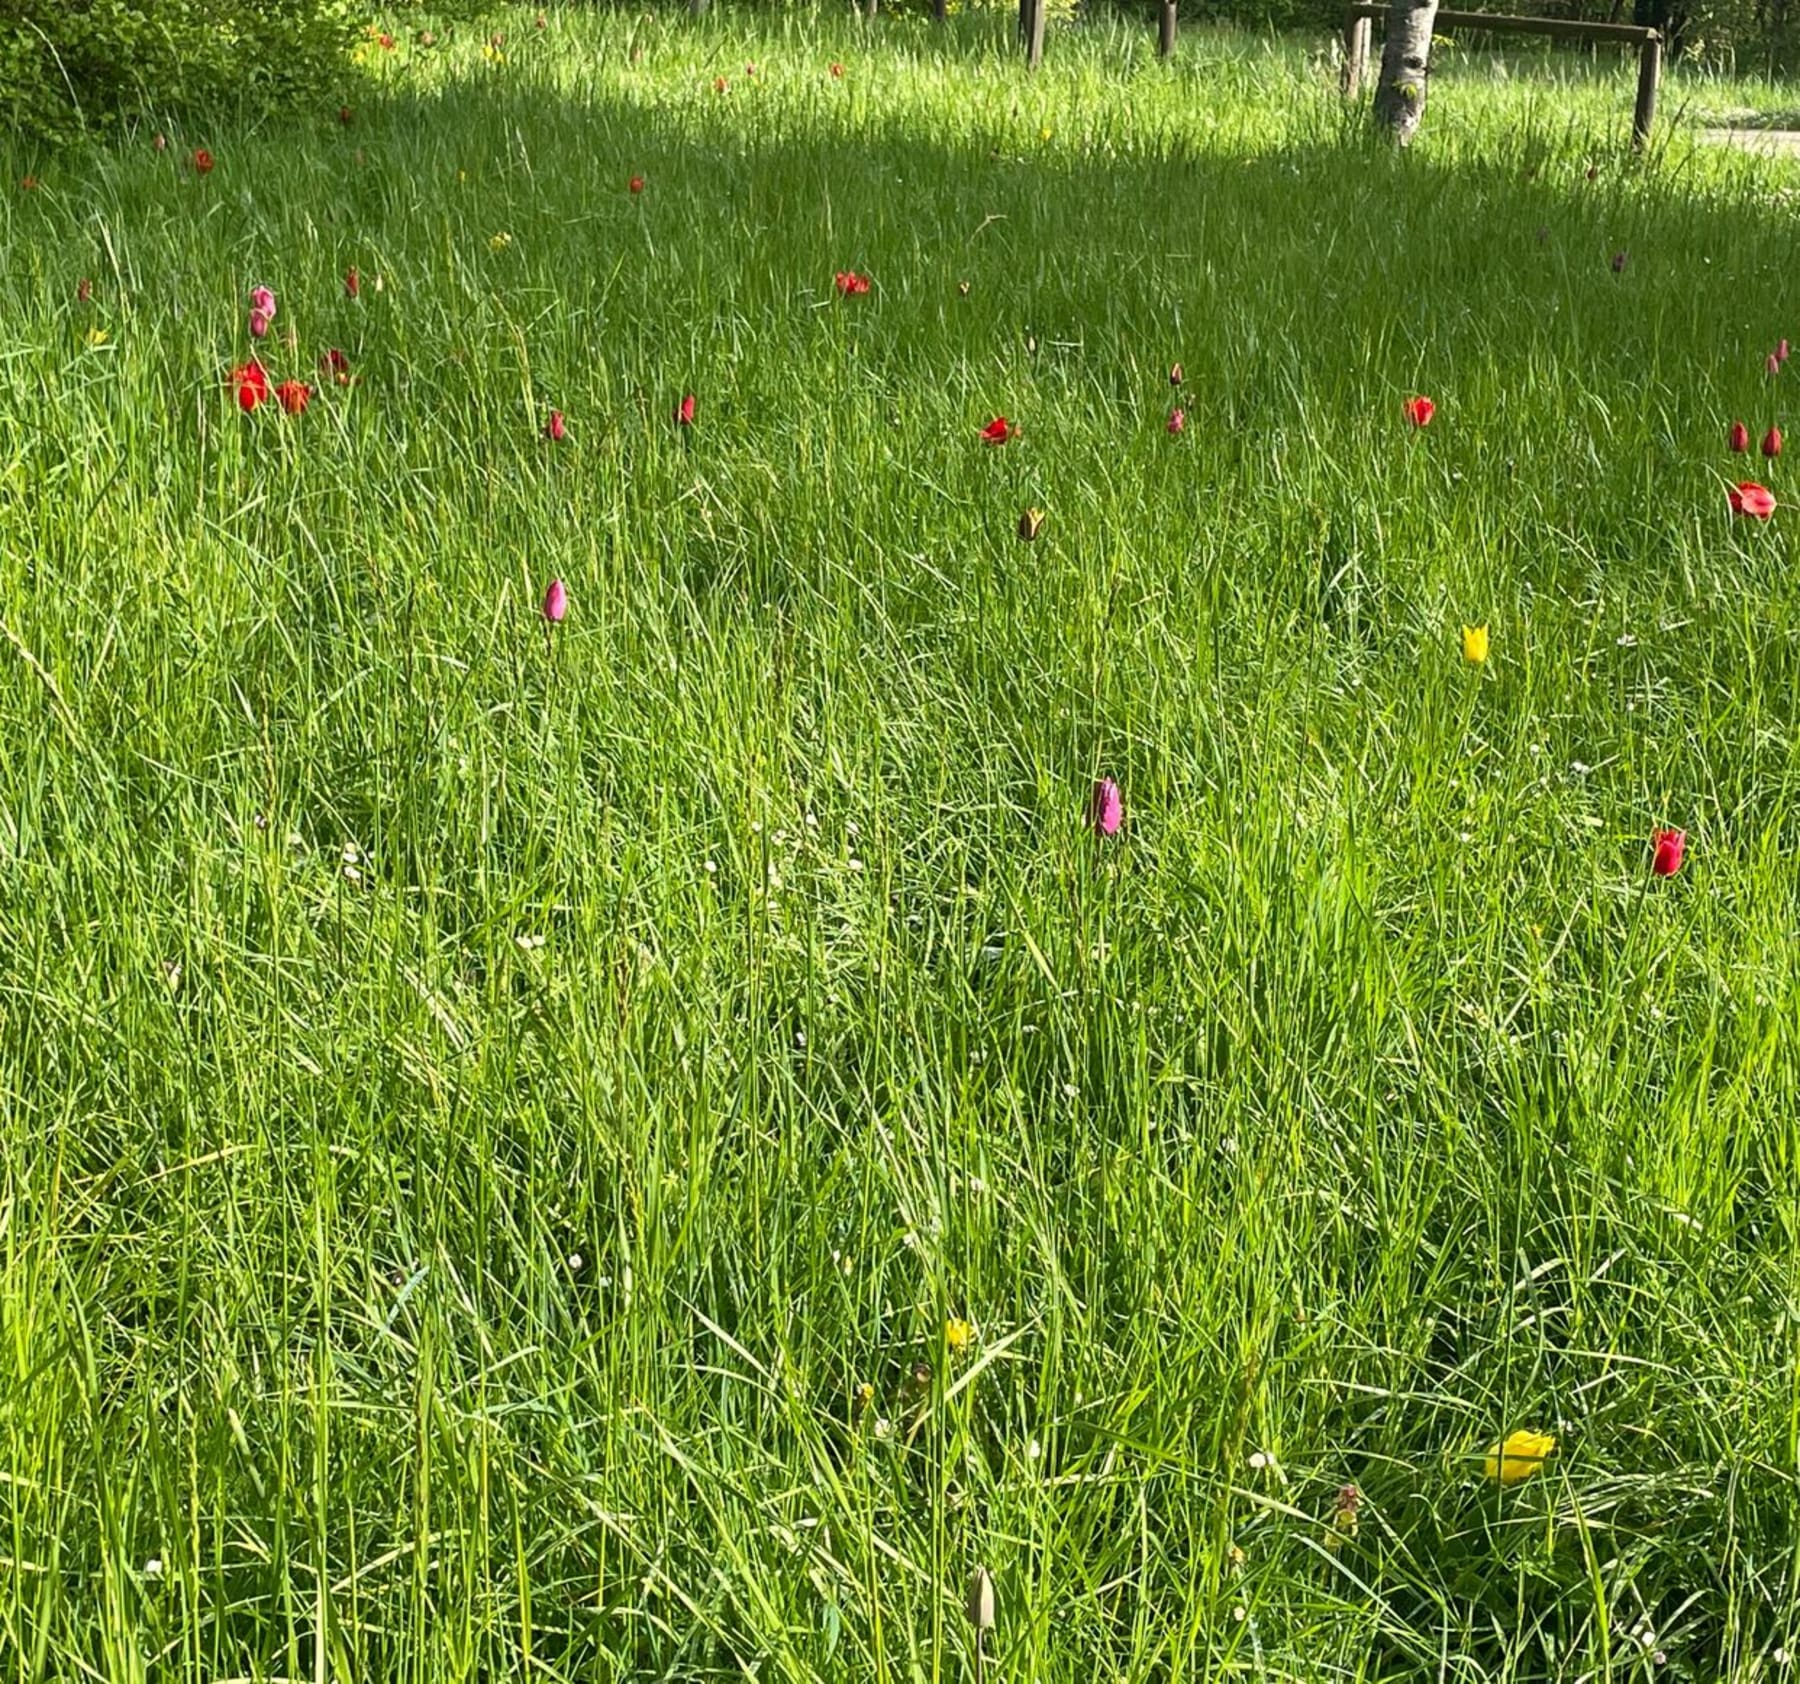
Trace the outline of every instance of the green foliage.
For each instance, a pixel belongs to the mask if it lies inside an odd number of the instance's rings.
[[[1800,1646],[1800,460],[1731,457],[1729,421],[1800,429],[1793,382],[1762,359],[1799,325],[1788,167],[1701,146],[1688,119],[1698,96],[1775,102],[1779,88],[1673,75],[1657,147],[1629,158],[1630,68],[1564,53],[1554,80],[1451,54],[1410,153],[1367,142],[1317,48],[1189,25],[1170,65],[1139,21],[1105,15],[1060,35],[1032,77],[1003,19],[772,18],[528,5],[427,47],[423,15],[388,7],[352,125],[217,115],[207,177],[142,144],[81,143],[0,179],[0,1670],[15,1680],[969,1684],[968,1570],[994,1573],[993,1684],[1790,1683],[1774,1655]],[[249,353],[320,390],[305,414],[239,412],[221,374]],[[1556,1435],[1548,1465],[1505,1489],[1483,1475],[1486,1450],[1514,1428]],[[1097,774],[1124,786],[1125,828],[1104,846],[1081,823]],[[1661,822],[1692,830],[1682,875],[1650,881],[1646,837]],[[1773,521],[1731,522],[1723,485],[1754,474],[1779,496]],[[273,333],[247,337],[246,292],[280,294]],[[571,605],[551,636],[536,608],[552,575]],[[1462,624],[1491,628],[1487,662],[1463,661]],[[1000,410],[1023,428],[1003,449],[977,442]]]
[[[341,75],[361,16],[350,0],[121,0],[14,0],[0,26],[0,120],[29,134],[62,138],[78,129],[137,109],[169,110],[240,102],[279,102],[319,91]]]

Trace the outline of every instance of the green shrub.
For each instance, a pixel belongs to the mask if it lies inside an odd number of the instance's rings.
[[[348,0],[9,0],[0,19],[0,122],[31,135],[58,138],[137,110],[168,111],[246,99],[275,102],[318,91],[342,75],[348,49],[368,14]]]

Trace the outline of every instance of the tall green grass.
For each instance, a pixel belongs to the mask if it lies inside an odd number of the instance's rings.
[[[1791,457],[1746,469],[1725,430],[1800,421],[1765,353],[1799,326],[1794,173],[1702,149],[1680,120],[1631,160],[1629,66],[1452,61],[1411,156],[1371,148],[1339,109],[1325,52],[1190,31],[1172,68],[1132,29],[1072,31],[1028,79],[1001,20],[715,19],[509,14],[497,63],[473,34],[371,54],[350,121],[241,114],[7,165],[0,252],[0,1672],[21,1679],[967,1678],[966,1576],[994,1571],[996,1680],[1779,1678],[1796,1637],[1800,1523],[1799,507],[1734,524],[1724,487],[1757,472],[1789,503]],[[264,362],[320,387],[305,415],[239,414],[226,385],[255,283],[281,296]],[[1558,1437],[1542,1474],[1502,1489],[1483,1475],[1487,1447],[1521,1426]],[[1125,830],[1102,845],[1082,822],[1096,776],[1122,783]],[[1648,835],[1688,829],[1684,871],[1652,881]],[[536,608],[553,575],[573,605],[552,639]],[[1462,623],[1492,627],[1486,668],[1462,663]],[[1024,430],[996,451],[976,431],[998,412]],[[1422,434],[1400,419],[1410,392],[1439,404]],[[312,372],[337,346],[356,384]]]

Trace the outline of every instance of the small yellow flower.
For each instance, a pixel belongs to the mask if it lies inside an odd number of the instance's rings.
[[[872,1383],[868,1381],[863,1381],[856,1387],[853,1400],[855,1409],[860,1413],[865,1411],[871,1407],[874,1400],[875,1389]]]
[[[512,243],[513,238],[509,232],[501,231],[491,236],[488,243],[491,251],[498,253],[508,248]]]
[[[1503,1485],[1516,1484],[1539,1472],[1548,1456],[1553,1452],[1556,1443],[1555,1436],[1526,1429],[1514,1430],[1488,1452],[1485,1465],[1486,1477]]]
[[[964,1351],[975,1341],[976,1329],[973,1323],[965,1319],[952,1317],[946,1322],[944,1331],[945,1345],[950,1352],[957,1353]]]
[[[1046,126],[1041,129],[1040,140],[1047,143],[1052,139],[1052,129]]]
[[[1462,628],[1462,650],[1465,661],[1475,665],[1487,662],[1490,646],[1489,630],[1487,625],[1471,626],[1465,624]]]
[[[86,344],[95,347],[103,345],[108,341],[109,335],[106,329],[95,326],[88,329],[86,336]]]
[[[489,64],[503,65],[506,61],[503,51],[490,44],[483,47],[483,57]]]

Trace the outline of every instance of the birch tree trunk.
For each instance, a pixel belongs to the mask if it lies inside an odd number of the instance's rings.
[[[1439,0],[1391,0],[1387,20],[1382,62],[1374,100],[1375,120],[1390,130],[1397,145],[1406,146],[1413,137],[1422,118],[1426,102],[1430,47]]]

